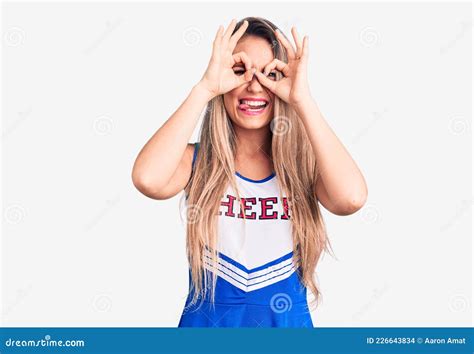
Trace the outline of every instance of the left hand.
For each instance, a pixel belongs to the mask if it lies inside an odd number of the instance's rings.
[[[267,88],[281,99],[291,105],[296,106],[311,97],[308,84],[307,77],[308,47],[308,36],[305,36],[302,43],[294,26],[291,30],[296,46],[296,52],[293,46],[283,35],[278,29],[275,32],[276,37],[286,50],[288,58],[288,64],[276,58],[264,67],[264,73],[257,71],[255,74],[260,83]],[[268,73],[275,68],[283,74],[283,77],[277,81],[272,80],[267,77]]]

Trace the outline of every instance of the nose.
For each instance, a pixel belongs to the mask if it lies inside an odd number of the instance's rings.
[[[255,75],[254,75],[247,88],[247,89],[249,92],[258,93],[263,91],[263,87],[262,86]]]

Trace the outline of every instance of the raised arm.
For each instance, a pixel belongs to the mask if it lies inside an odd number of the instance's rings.
[[[238,40],[246,30],[248,23],[243,24],[233,36],[232,34],[237,22],[233,20],[225,32],[221,25],[218,30],[213,45],[212,56],[206,71],[199,83],[195,85],[183,103],[154,134],[140,151],[135,161],[132,172],[132,180],[136,188],[145,195],[154,199],[165,199],[170,198],[183,190],[190,178],[192,166],[193,144],[188,143],[202,112],[209,100],[233,89],[252,79],[253,73],[250,62],[244,53],[231,54]],[[245,75],[235,75],[233,68],[237,63],[243,63],[247,70]]]
[[[301,119],[314,151],[319,168],[320,177],[316,183],[316,192],[318,200],[328,210],[337,215],[348,215],[357,211],[365,204],[368,192],[365,180],[357,165],[325,120],[310,93],[307,79],[308,39],[307,35],[301,42],[295,27],[292,31],[296,46],[296,51],[286,37],[276,30],[276,37],[286,49],[288,56],[288,64],[276,59],[265,67],[263,74],[258,72],[256,74],[260,82],[283,100],[293,106],[296,112]],[[275,68],[280,70],[284,76],[280,81],[273,81],[267,78],[265,74]]]
[[[183,103],[161,127],[154,134],[140,151],[135,161],[132,172],[132,180],[136,188],[145,195],[154,199],[166,199],[175,195],[184,188],[190,177],[193,145],[188,143],[199,119],[201,113],[210,98],[207,93],[198,83],[193,88]]]

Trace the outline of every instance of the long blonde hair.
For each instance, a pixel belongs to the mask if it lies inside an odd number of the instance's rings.
[[[236,151],[236,136],[230,119],[226,111],[222,94],[211,100],[208,104],[201,128],[199,150],[191,177],[185,189],[187,200],[187,254],[190,265],[192,300],[189,304],[194,304],[199,298],[204,299],[208,291],[213,302],[217,275],[217,271],[208,271],[211,263],[211,270],[216,270],[218,262],[217,239],[217,220],[221,199],[228,185],[236,192],[240,200],[235,174],[234,158]],[[283,191],[288,199],[292,231],[294,256],[299,259],[298,275],[301,281],[311,292],[317,305],[321,295],[315,280],[315,269],[323,251],[329,251],[330,244],[319,207],[315,189],[318,170],[313,150],[301,120],[289,105],[275,96],[274,105],[274,117],[269,127],[272,131],[272,140],[271,147],[273,164],[280,190],[280,198]],[[274,57],[286,62],[288,61],[286,51],[276,38],[273,31],[278,27],[264,18],[248,17],[238,22],[234,33],[246,19],[249,25],[244,36],[251,35],[265,38],[272,47]],[[211,255],[206,267],[203,260],[207,253]]]

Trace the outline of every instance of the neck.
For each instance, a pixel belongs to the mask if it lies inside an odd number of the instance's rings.
[[[268,126],[258,129],[242,129],[237,127],[234,129],[236,134],[236,157],[242,156],[249,157],[253,157],[261,155],[271,158],[271,132]]]

